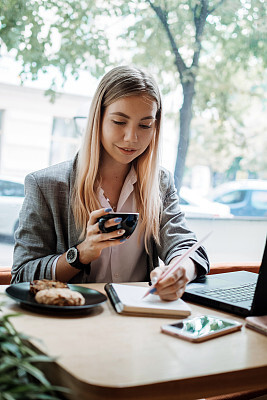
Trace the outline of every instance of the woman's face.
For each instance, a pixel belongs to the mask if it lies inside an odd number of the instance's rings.
[[[119,99],[111,104],[105,109],[102,122],[101,142],[103,147],[102,159],[110,159],[124,165],[129,164],[146,150],[155,134],[156,128],[156,120],[157,104],[152,98],[145,96],[130,96]]]

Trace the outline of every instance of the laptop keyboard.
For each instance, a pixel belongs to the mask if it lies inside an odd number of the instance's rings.
[[[252,302],[253,297],[255,291],[256,283],[252,283],[250,284],[246,284],[239,286],[235,288],[230,288],[224,289],[220,288],[214,289],[203,289],[196,291],[200,294],[208,295],[229,302],[233,303],[237,303],[250,300]]]

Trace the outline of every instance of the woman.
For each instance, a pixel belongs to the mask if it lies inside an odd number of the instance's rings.
[[[12,270],[12,283],[44,278],[72,282],[121,282],[155,280],[181,255],[196,242],[195,236],[186,226],[184,216],[179,207],[179,202],[170,173],[158,166],[158,158],[162,108],[159,90],[153,78],[139,69],[122,66],[113,69],[103,77],[97,89],[91,104],[87,127],[82,146],[74,160],[62,163],[28,175],[25,180],[25,199],[20,215],[19,227],[15,235],[14,262]],[[177,299],[183,294],[187,282],[208,271],[208,261],[204,248],[199,248],[176,272],[159,281],[156,286],[158,295],[165,300]],[[139,212],[139,220],[137,228],[131,237],[125,241],[120,238],[124,231],[105,233],[99,231],[98,218],[113,210],[119,212]],[[117,221],[113,219],[106,224],[115,226]],[[165,265],[159,267],[159,257]]]

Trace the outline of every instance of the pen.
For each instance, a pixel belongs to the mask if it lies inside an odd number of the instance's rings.
[[[143,298],[144,298],[149,294],[153,294],[156,290],[155,286],[159,280],[163,279],[165,277],[171,273],[176,271],[178,268],[181,262],[187,259],[194,251],[198,249],[205,240],[209,237],[212,232],[211,230],[210,232],[197,242],[182,255],[176,262],[159,277],[159,279],[156,278],[156,280],[152,278],[152,285],[144,295]]]

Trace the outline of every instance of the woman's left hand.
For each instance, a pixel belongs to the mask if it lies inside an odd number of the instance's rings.
[[[196,270],[195,265],[191,259],[187,260],[184,264],[179,267],[175,272],[171,273],[161,280],[160,277],[165,271],[169,269],[176,260],[176,257],[168,266],[158,267],[154,269],[151,273],[151,278],[152,284],[157,278],[158,280],[156,284],[155,283],[156,292],[162,300],[171,301],[176,300],[182,296],[185,290],[187,283],[191,280],[195,278],[196,274]]]

